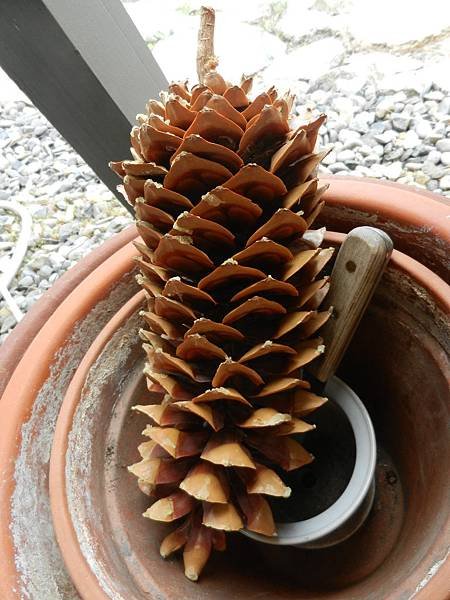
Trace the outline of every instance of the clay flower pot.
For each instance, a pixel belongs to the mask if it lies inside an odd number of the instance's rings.
[[[325,225],[328,230],[347,233],[354,227],[368,225],[380,228],[390,235],[396,249],[414,258],[437,274],[446,282],[450,282],[450,229],[449,225],[450,201],[443,197],[414,187],[366,178],[332,176],[321,178],[321,182],[331,185],[324,196],[326,204],[315,223],[317,227]]]
[[[26,597],[70,600],[78,596],[65,570],[53,533],[48,496],[48,467],[55,423],[68,383],[96,335],[110,318],[139,288],[134,280],[132,258],[135,253],[129,241],[136,236],[135,228],[131,227],[96,250],[63,276],[37,303],[0,348],[0,382],[4,388],[0,401],[0,562],[0,598],[7,600]]]
[[[355,537],[342,544],[338,559],[333,549],[316,551],[264,547],[240,536],[230,541],[232,552],[212,559],[210,572],[199,586],[187,588],[188,593],[227,597],[227,581],[236,581],[238,597],[262,588],[274,597],[320,597],[317,592],[326,580],[332,598],[349,598],[347,591],[336,591],[348,584],[357,597],[366,598],[374,594],[385,597],[445,598],[449,573],[445,561],[445,541],[448,536],[449,489],[443,466],[448,463],[449,448],[443,427],[448,416],[448,387],[445,381],[449,307],[448,288],[431,271],[396,253],[339,374],[364,399],[373,419],[382,453],[376,476],[382,492],[367,523]],[[48,492],[48,465],[54,429],[61,402],[76,369],[105,324],[138,291],[132,275],[134,248],[125,245],[136,233],[132,227],[92,253],[54,285],[33,308],[0,349],[0,493],[0,598],[7,600],[27,597],[69,600],[79,597],[64,567],[52,529]],[[392,186],[377,184],[376,193],[364,194],[364,209],[351,192],[354,180],[348,181],[348,200],[342,183],[333,178],[329,207],[336,212],[338,202],[347,216],[335,225],[345,231],[357,225],[371,223],[368,213],[377,213],[377,225],[386,229],[406,254],[418,256],[442,274],[448,269],[443,251],[446,230],[438,226],[437,210],[441,216],[448,208],[416,190],[414,204],[401,207],[411,190],[395,185],[396,195],[391,193]],[[119,519],[130,518],[129,536],[146,548],[146,564],[142,568],[136,555],[133,569],[139,583],[138,594],[156,585],[154,596],[178,597],[180,571],[173,562],[162,562],[157,554],[157,529],[148,530],[138,512],[145,499],[137,490],[134,481],[128,481],[120,498],[128,500]],[[120,561],[110,573],[120,590],[120,596],[128,599],[129,569],[123,558],[134,563],[126,544],[120,548]],[[409,213],[420,236],[405,233],[396,237],[398,221],[388,222],[393,209],[403,214],[402,228],[406,228]],[[127,435],[139,436],[140,426],[124,411]],[[118,450],[102,445],[106,458],[114,452],[121,457],[125,440]],[[93,598],[100,585],[94,575],[87,597]],[[303,564],[301,572],[292,574],[290,564]],[[137,458],[124,455],[123,466]],[[135,450],[134,437],[132,444],[126,439],[130,454]],[[423,246],[423,256],[419,256],[417,236]],[[394,208],[384,201],[386,194],[391,197]],[[126,471],[115,462],[120,477]],[[433,256],[433,235],[438,249]],[[365,353],[369,338],[370,354]],[[251,555],[251,569],[246,569]]]
[[[157,548],[163,527],[140,517],[148,504],[125,467],[137,459],[136,446],[146,419],[129,409],[145,394],[137,315],[143,297],[137,294],[106,324],[85,356],[71,382],[58,419],[52,452],[50,487],[55,530],[68,570],[82,596],[89,599],[124,598],[229,598],[229,581],[233,580],[233,597],[237,599],[264,593],[273,598],[368,598],[376,594],[384,598],[399,598],[415,593],[417,597],[445,599],[447,567],[443,561],[448,532],[450,496],[445,470],[436,468],[450,459],[445,418],[449,409],[444,346],[448,332],[448,288],[439,278],[410,258],[396,251],[349,350],[341,374],[365,402],[374,422],[380,448],[376,469],[376,494],[372,513],[358,532],[337,547],[315,550],[263,545],[238,535],[230,538],[231,551],[214,557],[200,584],[195,587],[182,575],[175,560],[161,561]],[[338,243],[341,237],[330,234],[329,241]],[[303,566],[292,570],[292,564]]]

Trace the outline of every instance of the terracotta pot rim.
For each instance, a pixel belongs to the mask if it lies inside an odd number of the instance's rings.
[[[450,286],[441,278],[427,267],[423,265],[413,258],[399,251],[394,249],[389,265],[406,273],[412,279],[420,283],[420,286],[428,291],[430,295],[436,299],[444,312],[450,314]],[[325,240],[333,244],[341,244],[346,234],[327,230]]]
[[[140,307],[145,297],[144,292],[140,291],[124,304],[122,308],[116,313],[100,332],[81,361],[69,385],[57,420],[51,453],[49,477],[50,500],[54,530],[67,569],[77,589],[82,596],[90,600],[109,600],[109,596],[104,593],[82,554],[70,514],[66,485],[66,456],[68,448],[68,439],[77,406],[86,381],[85,377],[113,335]]]
[[[81,392],[89,367],[98,355],[99,350],[105,346],[115,329],[112,320],[102,330],[77,370],[64,399],[56,427],[51,460],[50,493],[53,516],[58,521],[54,523],[58,541],[62,541],[61,550],[67,567],[77,588],[84,598],[91,600],[110,600],[100,586],[98,580],[94,578],[78,544],[68,508],[65,481],[65,473],[67,442],[68,435],[71,429],[72,419],[79,401]],[[428,269],[406,255],[394,250],[391,262],[396,268],[407,273],[436,298],[442,298],[450,309],[449,287]],[[442,590],[450,569],[450,563],[444,564],[427,584],[426,591],[429,595]],[[121,322],[129,312],[135,297],[133,297],[114,318],[117,322]],[[346,235],[330,232],[326,235],[326,241],[339,244]],[[85,586],[88,581],[93,583],[93,587],[88,587],[88,595]]]
[[[345,205],[350,208],[365,211],[372,214],[382,214],[386,219],[422,228],[424,224],[443,239],[450,243],[450,226],[448,221],[450,209],[450,201],[431,192],[410,186],[369,178],[363,178],[348,176],[327,176],[319,179],[320,181],[331,185],[323,197],[327,206],[340,206]],[[383,193],[380,193],[379,189],[383,187]]]
[[[90,308],[100,300],[117,280],[133,269],[132,257],[137,253],[129,241],[88,274],[54,310],[34,338],[16,366],[0,399],[0,414],[8,412],[8,419],[0,419],[0,471],[2,475],[0,482],[0,546],[3,550],[0,554],[0,563],[2,576],[0,580],[0,598],[19,598],[20,578],[16,568],[14,547],[10,530],[11,512],[11,497],[15,486],[14,475],[15,462],[20,446],[22,424],[26,421],[31,413],[37,391],[41,388],[49,373],[49,369],[56,351],[62,346],[76,323],[88,313]]]
[[[366,182],[370,184],[376,184],[385,187],[395,188],[399,190],[409,191],[414,194],[424,196],[435,202],[450,206],[450,201],[447,197],[411,184],[405,184],[377,178],[373,177],[356,176],[348,175],[338,175],[328,174],[325,176],[320,178],[320,180],[329,180],[330,182],[343,181],[349,181]]]

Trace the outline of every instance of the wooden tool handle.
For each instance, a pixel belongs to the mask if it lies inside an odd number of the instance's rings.
[[[375,228],[366,226],[356,228],[349,232],[339,251],[332,273],[330,289],[324,303],[323,308],[333,308],[333,315],[319,332],[325,343],[325,352],[321,359],[314,361],[309,370],[319,381],[325,382],[337,369],[353,335],[380,279],[392,252],[393,244],[389,236],[384,232]]]

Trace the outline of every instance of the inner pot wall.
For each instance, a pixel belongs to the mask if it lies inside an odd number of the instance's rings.
[[[138,460],[136,446],[147,420],[141,415],[130,413],[129,406],[135,403],[145,387],[139,373],[139,342],[133,332],[136,324],[121,330],[107,348],[109,362],[127,346],[130,360],[137,369],[127,370],[128,378],[118,369],[110,372],[121,379],[121,387],[104,386],[101,379],[90,379],[87,390],[95,390],[97,411],[85,412],[94,402],[89,391],[81,393],[81,405],[77,393],[66,396],[65,405],[76,409],[74,422],[64,416],[58,426],[56,461],[64,456],[69,432],[70,438],[67,465],[86,464],[81,474],[65,481],[67,494],[76,510],[70,514],[85,556],[77,555],[77,545],[62,550],[77,585],[83,585],[86,567],[102,584],[82,595],[88,599],[105,598],[229,598],[231,580],[234,598],[271,597],[284,598],[401,599],[418,597],[444,599],[447,592],[444,562],[448,533],[449,487],[444,469],[438,469],[450,459],[446,425],[449,407],[446,355],[440,343],[448,317],[425,289],[411,277],[413,262],[396,252],[349,350],[340,374],[365,401],[371,413],[382,449],[394,459],[394,470],[378,472],[378,490],[393,496],[395,502],[388,503],[378,494],[369,520],[356,535],[336,548],[312,551],[262,546],[240,536],[229,536],[230,549],[225,555],[216,554],[207,567],[199,585],[195,586],[184,578],[177,560],[161,561],[158,546],[164,527],[140,517],[148,504],[124,466]],[[90,414],[92,444],[83,444],[83,414]],[[52,484],[53,504],[64,501],[60,485]],[[66,532],[57,518],[58,538],[64,540]],[[103,471],[106,460],[105,485],[99,485],[98,473]],[[98,514],[110,516],[98,526]],[[109,339],[114,335],[114,328],[102,333]],[[432,308],[435,322],[427,321]],[[83,447],[89,456],[77,455]],[[89,369],[77,375],[86,378]],[[382,509],[388,504],[392,509],[388,512]]]
[[[1,364],[4,374],[8,373],[7,385],[0,399],[0,471],[0,599],[5,600],[29,597],[35,600],[46,598],[68,600],[78,596],[65,570],[53,533],[48,494],[48,469],[54,429],[60,406],[69,382],[84,355],[97,334],[111,317],[138,288],[132,275],[134,250],[124,232],[112,243],[107,243],[95,252],[100,256],[83,259],[58,286],[58,293],[47,292],[26,318],[31,328],[12,333],[5,345],[11,352]],[[27,348],[24,339],[30,336],[33,340]],[[15,362],[15,370],[9,373]]]
[[[445,282],[450,283],[450,201],[445,197],[413,187],[367,178],[336,176],[321,178],[321,183],[328,183],[330,187],[324,195],[325,205],[314,224],[315,227],[324,226],[333,231],[347,233],[355,227],[365,225],[377,227],[387,232],[394,242],[394,247],[423,264],[441,277]]]

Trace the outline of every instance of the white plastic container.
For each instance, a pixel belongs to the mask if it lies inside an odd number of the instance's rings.
[[[364,405],[352,389],[335,375],[326,383],[325,394],[329,399],[342,409],[352,429],[355,442],[355,462],[352,474],[343,492],[334,503],[322,512],[310,518],[300,521],[288,523],[277,523],[278,536],[270,537],[244,530],[243,534],[260,542],[277,545],[287,545],[305,548],[322,548],[340,543],[355,533],[364,522],[372,507],[375,492],[374,477],[376,461],[376,443],[374,429],[369,415]]]

